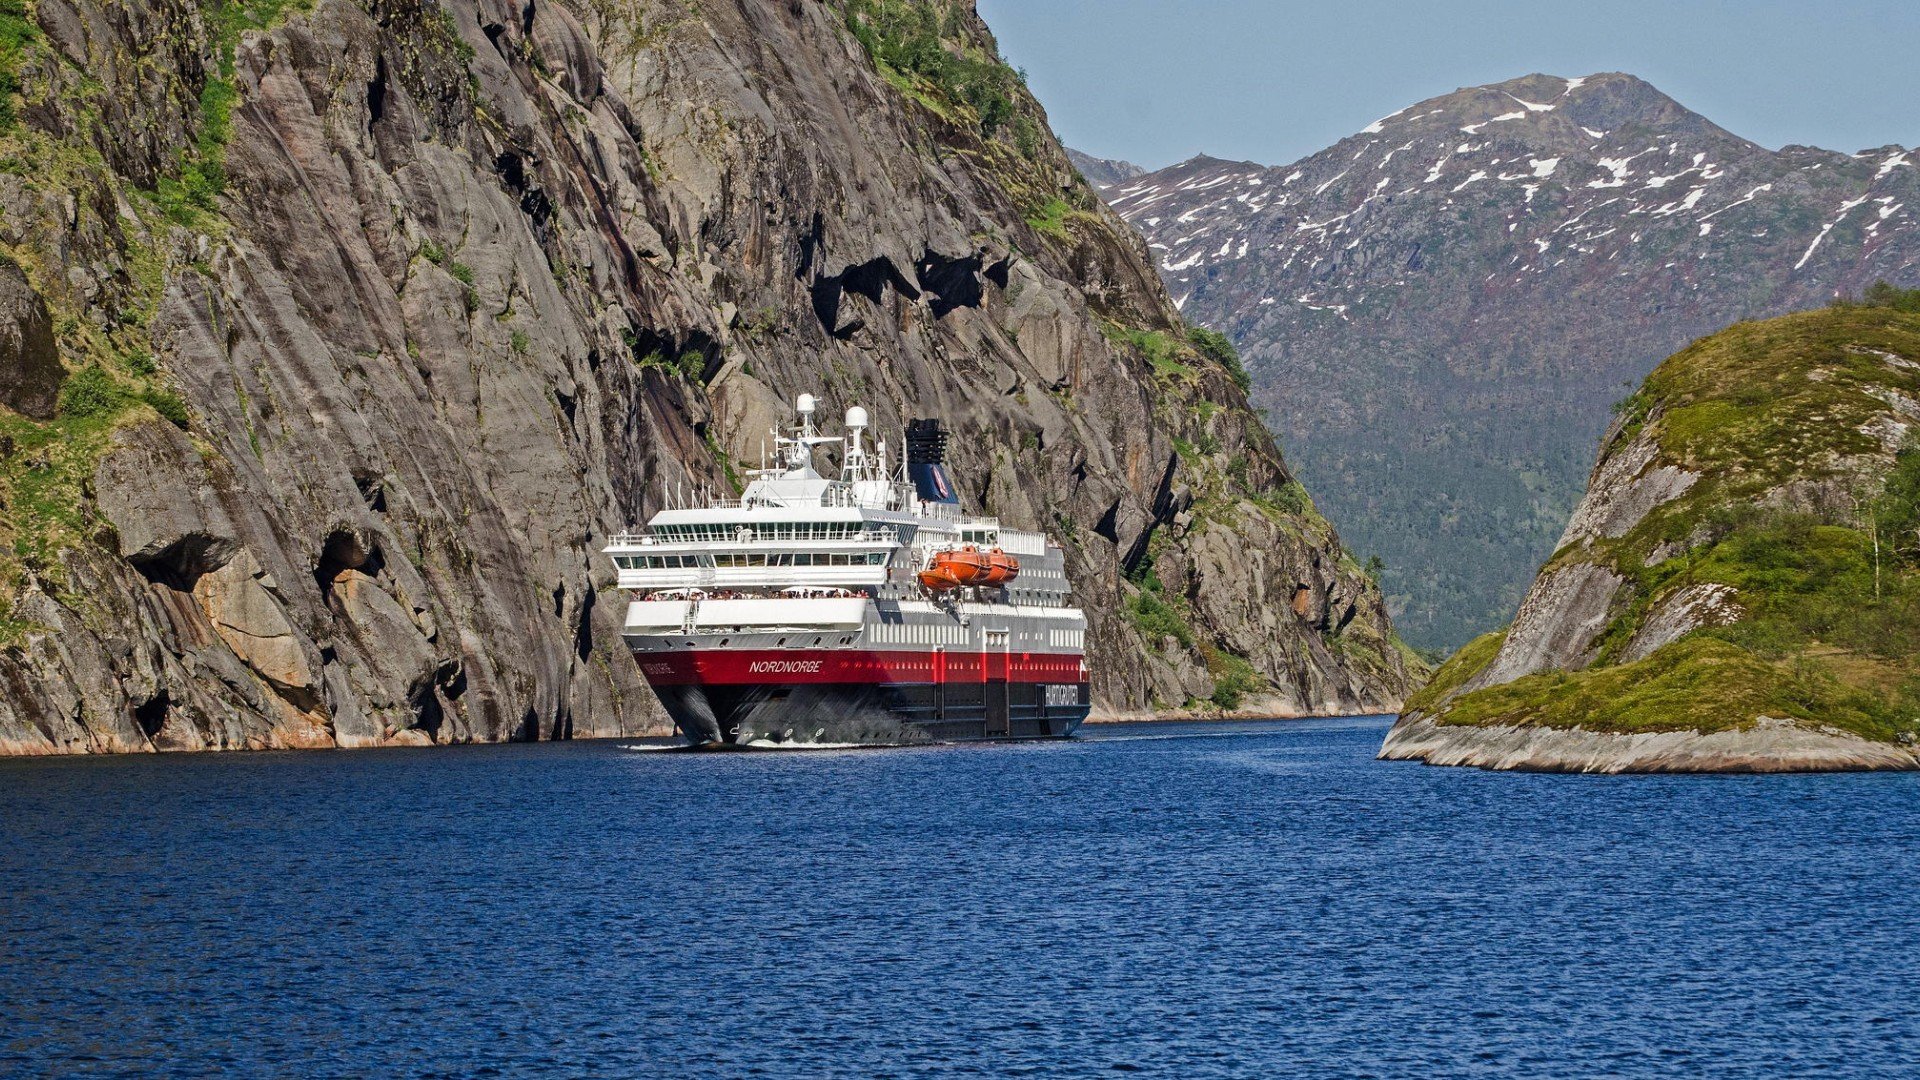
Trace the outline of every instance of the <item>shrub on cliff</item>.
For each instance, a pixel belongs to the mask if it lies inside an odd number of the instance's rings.
[[[849,30],[872,58],[899,73],[920,77],[950,101],[973,109],[982,133],[990,137],[1016,116],[1014,90],[1021,77],[997,57],[976,57],[947,41],[959,35],[961,11],[948,2],[919,3],[902,0],[849,0],[844,19]]]

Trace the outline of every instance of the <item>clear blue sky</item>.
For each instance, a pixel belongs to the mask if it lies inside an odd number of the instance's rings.
[[[1385,114],[1439,93],[1536,72],[1570,77],[1617,69],[1639,76],[1725,128],[1769,147],[1799,142],[1849,152],[1890,143],[1920,145],[1920,0],[1318,0],[977,0],[1009,61],[1025,71],[1062,140],[1082,151],[1159,167],[1201,152],[1280,165],[1318,151]]]

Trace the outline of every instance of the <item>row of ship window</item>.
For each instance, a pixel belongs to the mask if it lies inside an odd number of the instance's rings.
[[[885,552],[857,552],[853,553],[724,553],[712,555],[669,555],[615,556],[616,565],[623,569],[688,569],[705,567],[734,568],[848,566],[883,566],[887,560]]]
[[[965,627],[919,624],[882,624],[869,625],[867,632],[870,641],[883,643],[966,644],[970,640],[969,632]],[[1082,647],[1084,643],[1084,632],[1076,629],[1048,629],[1044,636],[1049,646],[1058,648],[1067,647]],[[1023,642],[1038,642],[1042,636],[1038,630],[1014,630],[1011,635],[1013,640]]]
[[[650,534],[662,542],[712,542],[768,540],[846,540],[867,537],[892,540],[893,529],[858,521],[765,522],[753,525],[737,523],[681,524],[651,526]]]

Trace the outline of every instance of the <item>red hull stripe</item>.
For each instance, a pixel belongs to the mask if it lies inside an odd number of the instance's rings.
[[[851,649],[636,651],[635,658],[648,681],[656,685],[738,685],[816,683],[982,683],[994,678],[1019,683],[1077,684],[1087,680],[1080,653],[1034,653],[922,652],[899,650],[869,651]]]

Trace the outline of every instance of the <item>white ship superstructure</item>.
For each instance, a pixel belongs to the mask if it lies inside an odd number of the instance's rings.
[[[773,461],[755,471],[741,496],[662,510],[638,533],[616,537],[606,550],[618,567],[620,587],[631,592],[624,633],[639,665],[684,736],[696,745],[739,746],[791,743],[896,743],[965,738],[1055,737],[1070,734],[1089,712],[1083,612],[1071,605],[1062,549],[1045,536],[963,513],[944,468],[945,436],[937,421],[913,420],[897,470],[883,441],[868,447],[866,410],[848,409],[845,436],[823,436],[813,426],[814,398],[802,394],[792,435],[773,434]],[[832,444],[841,449],[838,478],[815,470],[816,451]]]

